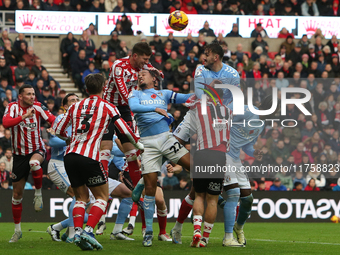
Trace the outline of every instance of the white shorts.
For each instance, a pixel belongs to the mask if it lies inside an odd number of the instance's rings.
[[[60,190],[66,194],[67,191],[70,186],[70,182],[67,174],[65,169],[64,162],[60,160],[52,159],[50,159],[47,172],[51,180]]]
[[[184,117],[184,118],[181,123],[177,126],[176,130],[173,132],[174,136],[175,136],[186,142],[188,142],[191,137],[196,133],[196,128],[193,124],[196,122],[192,121],[191,120],[193,111],[191,110],[189,110]]]
[[[226,156],[227,162],[227,166],[229,171],[224,174],[224,186],[230,185],[233,184],[238,183],[240,189],[251,189],[248,177],[246,172],[241,170],[242,165],[243,167],[241,160],[239,159],[235,160],[227,154]]]
[[[121,184],[122,183],[118,181],[111,178],[108,178],[109,194],[111,194],[117,187],[117,186]],[[89,188],[89,193],[90,203],[94,203],[96,200],[94,196],[90,190]]]
[[[160,172],[162,165],[162,160],[163,156],[172,162],[176,163],[185,155],[189,152],[184,146],[180,144],[178,140],[174,137],[172,133],[168,132],[165,132],[154,136],[142,137],[141,142],[144,146],[144,151],[141,157],[141,166],[142,174],[146,174],[156,172]]]

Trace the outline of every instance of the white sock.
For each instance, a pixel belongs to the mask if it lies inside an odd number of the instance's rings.
[[[35,196],[41,196],[42,194],[41,189],[35,189]]]
[[[130,224],[134,225],[132,226],[135,227],[136,216],[130,216],[129,223]]]
[[[61,223],[56,223],[58,224],[55,224],[51,227],[54,227],[52,228],[58,231],[60,231],[64,228],[63,227]]]
[[[178,222],[177,220],[174,227],[175,230],[182,231],[183,224]]]
[[[21,232],[21,223],[17,223],[19,224],[15,224],[15,232]]]
[[[233,233],[225,233],[224,238],[225,239],[227,240],[233,238]]]
[[[69,238],[73,238],[75,234],[75,230],[74,227],[69,227],[68,230],[68,236]]]
[[[242,230],[244,225],[239,225],[237,222],[236,224],[236,228]]]
[[[106,214],[103,214],[100,219],[99,222],[101,222],[105,223]]]
[[[86,226],[84,230],[87,232],[92,233],[93,233],[93,228],[89,226]]]
[[[114,234],[118,234],[116,233],[122,232],[123,226],[123,224],[115,224],[114,228],[112,232]]]

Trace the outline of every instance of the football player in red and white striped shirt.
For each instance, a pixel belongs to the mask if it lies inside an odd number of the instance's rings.
[[[40,134],[40,121],[41,117],[52,125],[55,119],[45,106],[38,102],[34,102],[35,98],[35,92],[32,86],[28,85],[23,85],[19,90],[19,98],[18,102],[11,102],[6,108],[3,120],[3,127],[11,129],[11,133],[13,157],[13,167],[12,178],[13,186],[12,209],[13,217],[15,225],[15,232],[9,242],[17,242],[22,236],[20,223],[21,221],[23,190],[31,169],[35,187],[34,209],[38,212],[43,209],[42,195],[41,191],[43,171],[40,165],[44,160],[46,150]]]
[[[107,204],[109,194],[107,181],[108,173],[104,170],[100,161],[100,143],[106,129],[111,121],[120,132],[126,135],[130,142],[138,149],[143,150],[143,146],[126,123],[120,116],[116,107],[102,99],[104,81],[104,77],[100,74],[91,74],[85,77],[85,84],[90,97],[72,105],[63,118],[58,124],[55,131],[57,136],[63,139],[67,139],[68,146],[65,153],[64,162],[66,171],[68,175],[77,200],[73,210],[74,225],[76,233],[74,242],[82,249],[87,249],[89,243],[93,248],[102,249],[101,244],[94,239],[93,229],[96,225],[105,211]],[[88,201],[89,195],[87,187],[91,190],[96,200],[90,211],[88,221],[84,232],[82,229],[84,218],[86,202]],[[72,124],[72,137],[67,137],[66,131],[67,127]],[[84,244],[82,240],[86,240],[88,244]]]
[[[107,101],[116,105],[122,117],[132,130],[134,130],[130,108],[128,104],[128,96],[131,91],[138,89],[138,74],[140,70],[147,69],[152,69],[156,70],[149,62],[152,51],[149,45],[144,42],[140,42],[135,44],[132,50],[132,56],[116,60],[111,68],[109,79],[105,87],[103,98]],[[124,134],[116,129],[117,135],[123,147],[129,169],[129,173],[134,186],[137,184],[141,176],[137,159],[137,151]],[[114,125],[110,123],[108,132],[104,136],[101,145],[101,158],[104,168],[108,170],[108,164],[112,147],[112,141],[114,130]],[[157,70],[160,77],[163,77],[163,74]]]

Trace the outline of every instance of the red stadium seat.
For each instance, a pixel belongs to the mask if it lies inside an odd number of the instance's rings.
[[[251,53],[246,51],[242,53],[249,55],[247,56],[250,58],[251,57]]]
[[[274,59],[276,54],[279,52],[268,52],[268,57],[272,59]]]
[[[272,181],[265,181],[265,190],[269,190],[271,186],[273,183]]]
[[[15,74],[15,69],[18,67],[16,66],[10,66],[10,67],[12,71],[12,75],[14,83],[14,87],[16,85]]]

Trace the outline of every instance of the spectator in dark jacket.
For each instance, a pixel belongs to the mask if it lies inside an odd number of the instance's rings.
[[[80,89],[84,88],[82,87],[81,78],[84,72],[84,71],[88,69],[88,61],[86,58],[86,54],[84,50],[80,50],[79,53],[78,58],[74,61],[72,71],[72,75],[75,82],[79,89]]]
[[[170,41],[172,45],[172,49],[173,51],[177,51],[180,44],[174,37],[173,34],[173,32],[170,32],[167,39],[164,43],[164,44],[169,41]]]
[[[116,55],[117,59],[123,58],[127,56],[128,56],[128,51],[130,50],[126,47],[126,43],[125,41],[121,41],[119,45],[116,50]]]
[[[208,21],[205,21],[203,28],[199,30],[199,34],[202,34],[206,36],[216,37],[214,32],[210,27]]]
[[[13,48],[17,50],[19,50],[21,48],[21,44],[22,42],[25,43],[27,49],[28,45],[25,39],[25,35],[23,33],[19,33],[13,44]]]
[[[21,58],[18,62],[18,66],[15,70],[15,78],[17,79],[22,78],[20,79],[26,80],[28,76],[29,73],[29,69],[25,66],[25,61],[22,59]]]
[[[27,49],[27,53],[23,55],[23,59],[25,60],[25,64],[28,69],[31,70],[32,66],[36,65],[35,64],[35,60],[39,58],[38,56],[34,54],[34,52],[33,47],[29,46]]]
[[[69,48],[71,44],[72,46],[74,42],[76,42],[78,41],[74,38],[72,33],[70,32],[69,32],[66,37],[62,39],[60,47],[60,51],[62,55],[62,65],[64,69],[65,72],[67,72],[69,68],[70,54]]]
[[[4,56],[0,56],[0,77],[2,77],[7,78],[9,85],[13,86],[14,84],[13,78],[13,74],[11,68],[8,66],[6,66],[6,61]]]
[[[42,64],[42,60],[40,58],[36,58],[38,59],[35,59],[35,64],[32,68],[31,71],[33,71],[35,73],[36,77],[40,77],[41,76],[41,72],[44,70],[46,70],[46,69]]]
[[[261,34],[259,33],[256,38],[252,43],[251,45],[252,47],[253,52],[257,46],[261,46],[263,50],[263,54],[267,55],[269,47],[266,41],[264,41]]]
[[[42,10],[51,11],[58,11],[59,9],[58,5],[56,5],[54,4],[54,0],[47,0],[46,2],[42,2]]]
[[[188,52],[190,52],[196,44],[192,39],[192,37],[191,33],[188,33],[187,38],[187,39],[183,41],[183,42],[185,46],[185,50]]]
[[[110,56],[111,51],[108,47],[108,43],[105,41],[104,41],[101,43],[101,47],[97,50],[96,55],[99,55],[103,61],[108,60],[109,58],[109,54]]]
[[[9,40],[5,40],[5,44],[4,49],[5,49],[4,54],[5,59],[6,57],[6,63],[7,63],[11,66],[16,66],[17,64],[18,56],[17,49],[16,51],[13,47],[12,49],[11,42]]]
[[[195,54],[195,52],[191,50],[190,52],[189,50],[188,56],[186,61],[186,65],[189,69],[192,74],[195,70],[197,66],[198,63],[199,65],[198,59]]]
[[[162,54],[160,52],[156,52],[154,59],[150,61],[151,63],[156,69],[161,70],[163,69],[163,67]]]
[[[166,61],[162,70],[164,75],[164,82],[165,86],[167,86],[169,82],[173,82],[174,79],[173,78],[174,75],[173,74],[171,61]]]
[[[59,10],[62,11],[75,11],[75,8],[71,5],[70,0],[64,0],[64,2],[59,6]]]
[[[118,33],[114,31],[111,33],[112,37],[108,42],[108,46],[111,51],[114,52],[115,52],[118,47],[120,43],[120,40],[118,38]]]
[[[89,58],[93,58],[94,56],[95,45],[92,39],[90,39],[88,35],[86,30],[84,30],[82,36],[78,41],[80,49],[84,49],[86,53],[86,57]]]
[[[257,23],[257,24],[256,28],[252,31],[251,36],[251,37],[256,38],[258,37],[258,34],[260,34],[262,38],[268,37],[266,30],[263,28],[261,23]]]
[[[238,27],[237,23],[233,23],[233,26],[231,32],[230,32],[225,36],[228,37],[243,37],[239,34]]]
[[[174,77],[175,87],[180,88],[183,84],[185,80],[186,82],[186,77],[191,74],[189,70],[186,65],[185,61],[181,61],[179,64],[178,68],[174,71]]]

